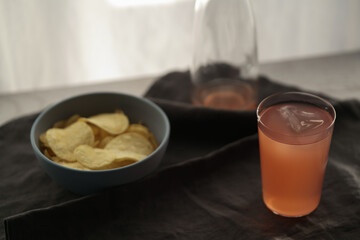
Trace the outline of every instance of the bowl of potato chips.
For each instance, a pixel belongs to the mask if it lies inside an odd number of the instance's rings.
[[[66,99],[48,108],[39,114],[33,124],[30,135],[31,143],[36,157],[47,174],[60,185],[74,193],[82,195],[90,194],[138,180],[148,175],[158,167],[166,150],[170,133],[170,124],[166,115],[159,106],[147,99],[121,93],[106,92],[79,95]]]

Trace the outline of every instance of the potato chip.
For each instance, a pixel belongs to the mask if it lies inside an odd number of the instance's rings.
[[[95,141],[93,147],[97,147],[102,148],[106,145],[103,144],[107,143],[107,142],[103,140],[106,140],[107,138],[107,141],[112,138],[113,138],[113,135],[90,123],[88,125],[90,126],[93,132],[95,139]],[[80,121],[82,121],[81,119]]]
[[[125,131],[128,132],[136,132],[142,135],[147,138],[150,136],[150,132],[144,125],[140,124],[130,124],[127,130]]]
[[[136,160],[134,161],[139,161],[147,157],[147,155],[136,153],[128,151],[114,150],[109,150],[107,151],[112,151],[115,155],[115,160],[116,162],[120,162],[127,159]],[[108,149],[103,149],[106,150]]]
[[[83,122],[79,121],[63,129],[59,129],[55,128],[49,129],[46,133],[46,138],[51,149],[58,157],[62,159],[67,161],[72,162],[76,161],[73,152],[76,147],[83,144],[87,144],[91,146],[94,145],[94,136],[90,126]]]
[[[114,113],[106,113],[100,114],[87,118],[85,118],[87,122],[91,123],[95,125],[109,133],[114,135],[123,133],[128,127],[129,125],[129,121],[127,116],[123,113],[116,112]]]
[[[153,146],[154,150],[158,147],[158,143],[154,135],[153,136],[152,132],[149,138],[149,139]]]
[[[109,150],[114,152],[116,158],[114,162],[107,167],[110,168],[117,168],[129,165],[137,162],[142,160],[148,156],[145,155],[136,153],[125,151]]]
[[[45,148],[43,152],[46,157],[50,159],[54,156],[56,155],[50,150],[52,149],[49,148]]]
[[[102,138],[98,145],[96,146],[99,148],[103,148],[115,137],[113,136],[107,136],[103,138]]]
[[[66,120],[61,120],[59,121],[55,123],[54,122],[53,128],[65,128],[66,122]]]
[[[70,118],[66,120],[62,120],[55,123],[53,127],[54,128],[65,128],[69,126],[73,123],[77,121],[80,117],[80,115],[76,114],[70,117]]]
[[[91,170],[80,163],[76,161],[77,162],[69,162],[62,160],[61,159],[57,157],[53,157],[52,160],[58,164],[59,164],[66,167],[75,169],[84,170]]]
[[[76,114],[72,115],[69,119],[67,119],[65,123],[65,127],[67,127],[74,123],[79,119],[80,119],[80,115]]]
[[[48,142],[46,138],[46,133],[42,133],[39,137],[40,142],[46,147],[49,147]]]
[[[118,159],[120,160],[116,160],[110,165],[106,169],[111,169],[118,168],[133,164],[134,163],[138,162],[138,161],[131,159]],[[105,170],[105,168],[103,169]]]
[[[98,138],[101,139],[103,139],[109,136],[115,136],[102,129],[100,129],[98,134]]]
[[[92,124],[89,124],[89,125],[91,128],[95,137],[96,138],[100,133],[101,129],[98,127]],[[79,120],[82,121],[86,122],[86,120],[82,118]]]
[[[147,138],[152,144],[154,149],[155,149],[159,146],[158,145],[157,141],[155,137],[150,131],[148,128],[141,124],[130,124],[129,128],[125,131],[128,132],[135,132],[140,134]]]
[[[131,152],[101,149],[97,148],[93,148],[87,145],[80,145],[74,150],[74,154],[78,162],[87,167],[91,169],[98,170],[113,168],[118,167],[122,164],[123,165],[122,161],[126,161],[132,163],[139,161],[146,157],[145,155],[133,153]]]
[[[145,158],[157,148],[157,142],[154,136],[148,128],[141,124],[130,124],[127,116],[120,110],[116,110],[115,113],[108,113],[100,114],[86,118],[82,118],[76,114],[66,120],[59,121],[55,123],[53,128],[40,135],[40,146],[45,156],[57,163],[66,167],[84,170],[102,170],[123,167],[137,162]]]
[[[154,150],[154,148],[150,141],[142,135],[138,133],[134,132],[129,132],[119,135],[114,138],[106,145],[104,149],[119,150],[124,151],[128,151],[145,155],[147,155],[151,154]]]
[[[89,168],[94,169],[100,169],[105,167],[111,164],[115,159],[115,154],[110,151],[106,151],[102,149],[94,148],[91,147],[87,145],[79,145],[74,151],[74,155],[76,160],[83,165]]]

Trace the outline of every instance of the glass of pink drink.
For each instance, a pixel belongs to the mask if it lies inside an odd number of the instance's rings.
[[[336,114],[334,109],[330,102],[314,95],[298,92],[287,92],[273,95],[266,98],[258,105],[257,112],[260,155],[263,199],[266,206],[273,212],[282,216],[295,217],[307,215],[316,209],[320,201],[322,187]]]

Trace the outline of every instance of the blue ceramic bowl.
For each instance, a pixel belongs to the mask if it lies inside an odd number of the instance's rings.
[[[72,192],[80,195],[84,195],[94,193],[113,187],[140,179],[152,172],[158,167],[166,150],[168,144],[170,132],[170,126],[168,118],[161,108],[152,102],[146,99],[120,93],[106,92],[100,92],[81,95],[66,99],[48,108],[41,113],[33,123],[30,135],[31,144],[36,157],[47,174],[60,185]],[[40,134],[52,127],[55,122],[68,118],[74,114],[78,114],[85,117],[101,113],[112,112],[116,109],[120,109],[124,111],[129,118],[131,123],[141,122],[145,124],[155,136],[160,146],[151,154],[141,161],[121,168],[105,170],[87,171],[68,168],[58,164],[49,159],[40,151],[39,138]]]

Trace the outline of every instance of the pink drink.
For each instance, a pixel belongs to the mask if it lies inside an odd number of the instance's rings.
[[[248,110],[255,109],[257,104],[256,99],[256,95],[255,91],[254,86],[244,83],[236,83],[219,85],[213,84],[206,85],[199,87],[194,91],[192,100],[194,105],[208,107],[217,109],[240,110]]]
[[[279,103],[265,107],[258,112],[258,125],[261,165],[263,195],[263,199],[267,207],[275,213],[285,216],[303,216],[315,210],[319,203],[331,139],[335,115],[319,107],[309,103],[292,101],[293,102]]]

